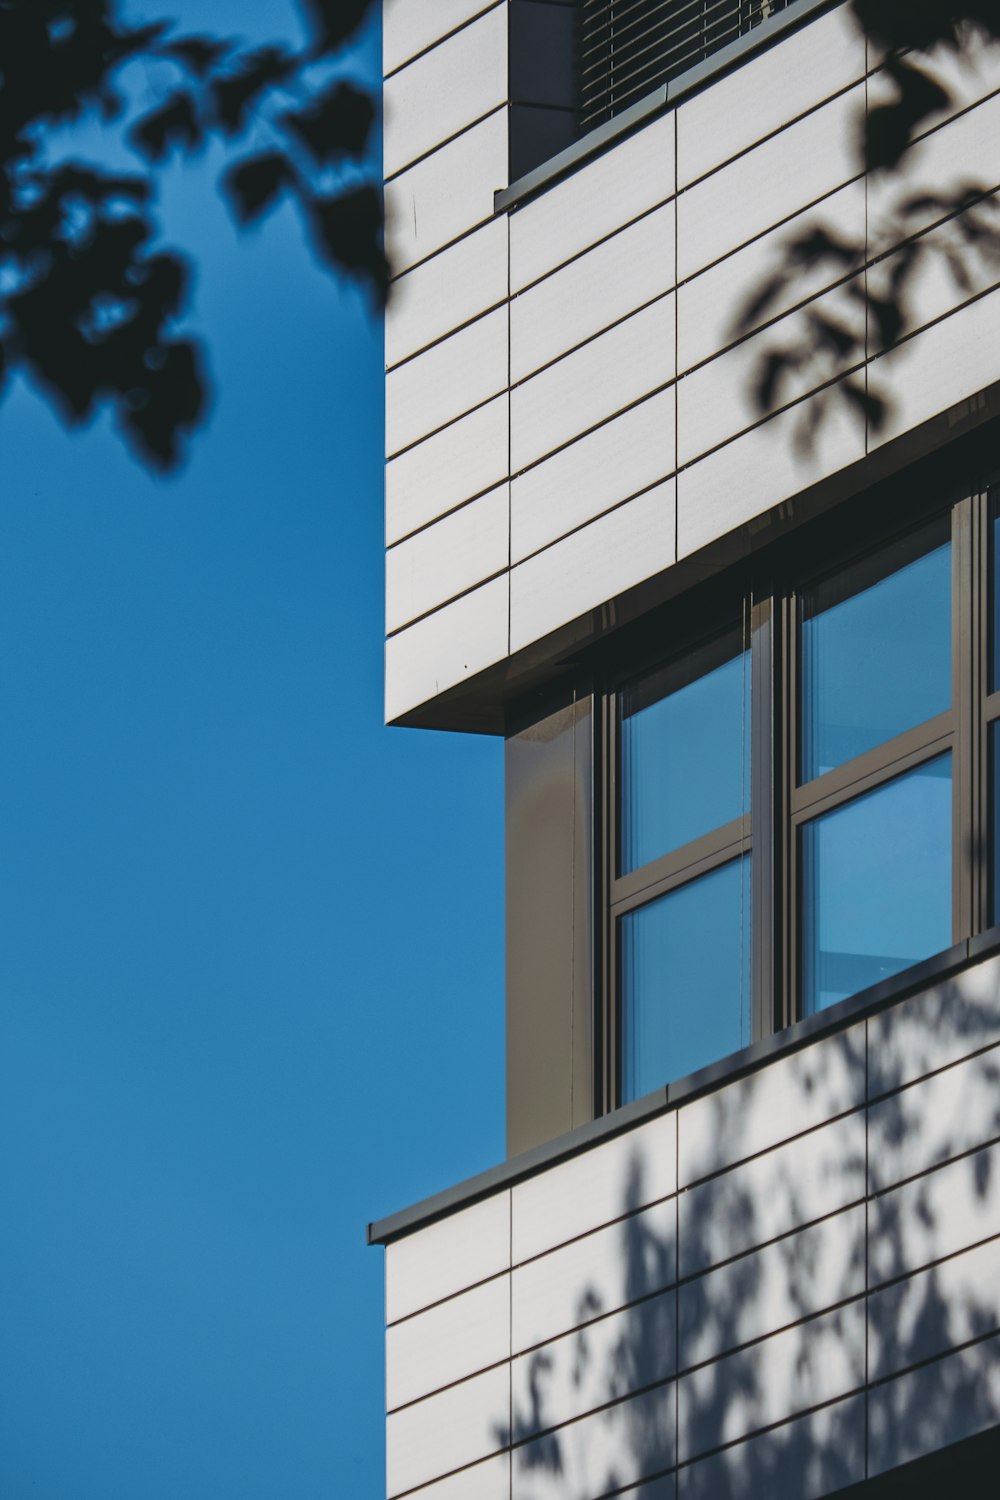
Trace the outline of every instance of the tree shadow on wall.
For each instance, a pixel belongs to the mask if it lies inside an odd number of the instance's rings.
[[[573,1288],[575,1327],[513,1360],[511,1429],[494,1434],[512,1453],[512,1500],[593,1500],[620,1492],[638,1500],[749,1500],[826,1495],[1000,1422],[1000,1294],[1000,1205],[1000,1145],[982,1145],[1000,1139],[1000,1050],[988,1050],[928,1078],[927,1069],[997,1042],[1000,1002],[991,967],[987,987],[975,971],[864,1027],[864,1023],[688,1107],[681,1120],[697,1124],[698,1135],[681,1144],[692,1182],[669,1206],[647,1204],[648,1160],[634,1150],[624,1175],[614,1265],[603,1264]],[[826,1121],[787,1141],[767,1122],[777,1108],[790,1121]]]

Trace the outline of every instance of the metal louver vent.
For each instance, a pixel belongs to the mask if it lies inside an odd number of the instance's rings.
[[[581,127],[584,132],[615,116],[646,95],[757,26],[769,16],[785,9],[792,0],[581,0]]]

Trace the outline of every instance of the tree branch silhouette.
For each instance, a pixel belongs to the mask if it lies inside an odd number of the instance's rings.
[[[157,248],[157,173],[173,156],[192,157],[212,142],[221,143],[229,157],[221,181],[222,195],[238,228],[257,225],[284,200],[297,206],[312,254],[328,273],[356,279],[381,307],[387,293],[380,188],[364,169],[376,107],[365,90],[335,74],[339,54],[356,34],[374,0],[298,0],[308,39],[300,49],[277,45],[249,48],[232,39],[176,33],[168,21],[132,27],[121,18],[119,0],[0,0],[0,400],[14,372],[22,373],[69,427],[85,424],[106,408],[135,456],[153,471],[170,472],[181,462],[186,441],[204,418],[207,401],[206,363],[199,343],[179,328],[190,305],[190,262],[181,251]],[[124,174],[72,159],[55,159],[49,148],[57,132],[91,120],[121,124],[124,141],[137,156],[137,170]],[[139,115],[130,107],[125,68],[143,60],[158,101]]]
[[[952,59],[971,71],[980,47],[1000,42],[1000,0],[850,0],[854,19],[883,57],[882,73],[890,96],[864,112],[857,129],[857,166],[888,198],[887,209],[856,238],[810,216],[808,226],[784,240],[775,270],[747,293],[730,330],[733,338],[744,338],[793,304],[803,280],[832,290],[799,308],[789,336],[766,342],[752,375],[751,396],[759,415],[768,416],[807,390],[818,392],[804,409],[795,434],[799,448],[808,450],[835,402],[864,419],[875,433],[886,426],[891,408],[889,393],[873,383],[868,360],[902,343],[918,327],[917,290],[932,263],[944,264],[958,290],[971,297],[976,288],[974,271],[995,270],[1000,263],[1000,183],[970,179],[949,181],[935,191],[912,191],[902,180],[912,150],[934,115],[957,106],[950,86],[935,72],[935,60]]]

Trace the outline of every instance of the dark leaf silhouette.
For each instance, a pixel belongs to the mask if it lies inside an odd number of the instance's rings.
[[[233,51],[234,43],[206,36],[196,35],[181,38],[167,42],[160,49],[163,55],[181,63],[200,80],[206,77]]]
[[[240,161],[227,171],[223,180],[226,193],[230,197],[238,221],[245,225],[257,221],[269,209],[274,206],[282,190],[294,182],[294,174],[286,157],[281,152],[271,152]]]
[[[369,0],[300,0],[312,36],[316,53],[322,55],[337,51],[354,35],[369,9]]]
[[[281,117],[281,124],[307,151],[316,164],[322,166],[343,157],[361,158],[366,152],[375,118],[375,108],[369,96],[351,84],[339,82],[303,110],[289,112]]]
[[[250,111],[262,94],[286,82],[295,71],[296,63],[291,55],[279,47],[265,47],[249,54],[238,62],[231,71],[213,80],[210,87],[214,102],[216,117],[227,133],[238,134],[246,125]]]
[[[188,155],[214,140],[227,149],[250,128],[263,139],[260,148],[229,161],[220,181],[224,200],[240,228],[256,223],[287,193],[303,209],[318,263],[336,276],[346,272],[384,300],[388,277],[381,240],[381,198],[371,183],[337,184],[337,164],[364,158],[370,138],[375,106],[358,87],[331,78],[332,53],[355,32],[374,0],[302,4],[310,41],[297,51],[284,46],[251,47],[206,33],[174,35],[166,21],[132,28],[121,19],[122,0],[0,0],[0,318],[5,372],[22,371],[68,425],[79,425],[106,409],[141,462],[162,471],[175,467],[208,405],[206,361],[181,322],[189,314],[190,268],[183,255],[157,245],[157,168],[177,150]],[[95,114],[106,120],[126,118],[126,139],[142,159],[142,169],[126,175],[88,163],[48,161],[47,132]],[[155,102],[136,117],[119,70],[134,58],[150,58],[146,87],[159,91]],[[281,141],[297,147],[294,163]]]
[[[785,308],[798,308],[781,321],[781,343],[774,349],[764,344],[750,387],[759,414],[766,417],[784,398],[784,378],[795,369],[808,369],[813,391],[825,387],[823,396],[811,398],[800,429],[811,441],[823,416],[838,399],[875,432],[885,425],[890,411],[887,395],[871,390],[872,371],[864,384],[853,383],[844,366],[900,344],[918,327],[920,277],[933,261],[945,267],[958,295],[969,298],[984,288],[987,270],[1000,263],[1000,227],[994,182],[946,182],[937,187],[891,193],[892,177],[913,145],[955,101],[936,73],[937,60],[926,55],[935,49],[953,53],[960,68],[975,66],[978,47],[1000,39],[1000,4],[995,0],[851,0],[851,9],[871,42],[885,52],[882,75],[891,85],[891,97],[862,111],[857,168],[882,184],[877,212],[855,240],[814,219],[808,228],[788,238],[766,276],[746,293],[729,335],[741,339]],[[853,329],[858,311],[862,314],[870,345]],[[809,284],[802,286],[802,272],[809,272]]]
[[[376,256],[383,256],[381,281],[373,277],[383,290],[387,284],[387,272],[381,247],[381,207],[379,194],[373,186],[367,185],[351,189],[339,195],[317,199],[311,204],[311,219],[318,250],[330,263],[358,274],[371,274],[372,263]]]
[[[162,162],[175,145],[193,152],[203,143],[203,134],[193,97],[188,92],[179,92],[158,109],[148,115],[136,125],[130,133],[130,140],[147,159],[155,163]]]

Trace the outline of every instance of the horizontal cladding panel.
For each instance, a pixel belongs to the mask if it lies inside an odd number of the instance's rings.
[[[516,1449],[512,1455],[511,1500],[591,1500],[674,1466],[675,1457],[675,1392],[672,1384],[624,1400],[612,1407],[583,1418]]]
[[[678,199],[678,278],[683,280],[845,184],[857,174],[853,126],[864,97],[864,84],[858,85],[752,149],[733,162],[681,194]]]
[[[685,187],[864,77],[866,44],[846,5],[814,20],[691,97],[677,111],[678,185]]]
[[[507,656],[509,645],[509,574],[479,587],[388,639],[385,648],[386,694],[385,708],[387,723]]]
[[[983,1334],[1000,1331],[1000,1240],[993,1240],[874,1293],[868,1303],[869,1379],[878,1381],[943,1354]]]
[[[678,1385],[678,1450],[681,1463],[758,1430],[785,1421],[809,1408],[859,1390],[865,1384],[865,1308],[863,1299],[798,1325],[768,1339],[680,1377]]]
[[[672,293],[631,316],[511,390],[511,472],[517,472],[672,380],[675,368],[675,297]]]
[[[500,217],[393,281],[385,321],[385,349],[387,366],[393,366],[447,335],[451,331],[506,300],[508,282],[507,221]]]
[[[870,1477],[962,1440],[1000,1423],[1000,1338],[993,1337],[874,1388],[869,1393],[869,1473]]]
[[[512,1256],[515,1265],[637,1209],[673,1194],[676,1186],[676,1128],[674,1115],[667,1115],[614,1138],[514,1186],[512,1193]]]
[[[869,1098],[876,1098],[1000,1041],[1000,958],[994,957],[970,968],[955,977],[869,1019]]]
[[[840,189],[816,207],[807,210],[788,223],[773,230],[686,282],[678,291],[678,371],[683,372],[723,351],[745,330],[736,324],[746,301],[755,296],[776,273],[786,241],[821,227],[861,246],[865,244],[866,196],[864,181],[854,181]],[[764,314],[769,320],[823,291],[842,275],[842,268],[822,262],[814,268],[798,268],[786,278]],[[759,316],[747,325],[747,332],[764,321]]]
[[[434,45],[474,17],[490,9],[497,0],[433,0],[432,5],[426,0],[383,0],[383,61],[386,74],[401,66],[419,53]]]
[[[671,1286],[676,1278],[676,1202],[672,1199],[645,1209],[624,1220],[594,1232],[515,1269],[512,1278],[512,1347],[515,1354],[549,1341],[602,1314],[618,1310],[628,1302]]]
[[[391,1244],[386,1250],[386,1319],[389,1324],[510,1268],[510,1194],[507,1190],[460,1211]]]
[[[911,195],[952,193],[972,182],[991,189],[1000,183],[1000,97],[999,93],[929,133],[906,152],[898,169],[884,178],[879,174],[873,174],[869,185],[870,221],[874,250],[894,241],[892,231],[898,203]],[[912,233],[941,216],[931,204],[923,215],[906,215],[906,232]]]
[[[511,300],[511,381],[519,381],[674,286],[675,211],[673,201],[647,215],[558,270]]]
[[[847,288],[835,288],[799,311],[795,311],[687,375],[678,382],[678,462],[682,467],[767,418],[756,397],[761,372],[775,347],[805,350],[809,355],[801,368],[790,370],[775,391],[779,402],[797,401],[864,360],[866,337],[865,314],[859,301],[852,301]],[[847,355],[817,355],[809,321],[813,317],[823,318],[841,328],[854,342]]]
[[[505,1438],[510,1426],[510,1370],[504,1365],[470,1378],[464,1382],[388,1415],[386,1423],[386,1469],[388,1497],[393,1497],[491,1455],[506,1446]]]
[[[815,1500],[865,1479],[866,1404],[864,1395],[854,1395],[685,1467],[679,1474],[678,1500],[742,1500],[758,1491],[748,1489],[748,1478],[761,1477],[760,1494],[770,1500]]]
[[[507,6],[500,4],[402,68],[384,83],[384,175],[389,178],[507,101]]]
[[[386,452],[393,455],[505,390],[508,382],[508,313],[506,305],[491,312],[390,372],[386,378]]]
[[[1000,1146],[993,1146],[939,1168],[872,1200],[869,1211],[869,1286],[916,1271],[940,1259],[1000,1233]]]
[[[865,1255],[866,1209],[863,1203],[681,1285],[678,1294],[680,1369],[715,1359],[733,1349],[808,1317],[865,1292]]]
[[[390,461],[386,467],[386,541],[389,546],[448,512],[471,497],[498,485],[507,476],[509,443],[509,399],[506,392]]]
[[[676,468],[675,414],[676,388],[670,387],[627,410],[518,476],[511,484],[511,560],[516,563],[604,513],[617,504],[668,477]]]
[[[510,1358],[510,1274],[503,1274],[387,1328],[386,1340],[386,1405],[390,1411]]]
[[[921,236],[918,242],[922,252],[913,272],[905,300],[909,328],[917,330],[925,328],[950,315],[973,297],[996,290],[1000,281],[1000,262],[987,253],[979,255],[962,247],[949,225],[942,225]],[[909,252],[902,250],[889,256],[868,274],[869,294],[876,297],[889,293],[891,279],[901,257]],[[876,356],[886,347],[873,326],[869,333],[869,351]],[[956,254],[962,265],[961,284],[956,278],[949,259]],[[994,199],[993,215],[995,219],[1000,202]]]
[[[507,568],[509,556],[509,487],[505,484],[464,506],[389,550],[386,555],[386,629],[390,633]]]
[[[679,1184],[682,1188],[788,1140],[865,1103],[865,1025],[861,1024],[773,1062],[770,1066],[681,1107],[678,1115]]]
[[[678,557],[685,557],[767,512],[784,500],[865,457],[865,424],[825,391],[774,417],[682,471],[678,477]],[[810,444],[803,448],[798,437],[807,430],[813,434]],[[817,407],[822,405],[824,416],[818,427],[813,424]]]
[[[511,650],[518,649],[661,572],[675,561],[675,481],[671,479],[621,506],[515,567],[511,575]]]
[[[890,406],[887,424],[869,446],[875,447],[940,413],[953,410],[1000,378],[1000,289],[955,312],[889,352],[872,361],[869,367],[869,387],[889,397]]]
[[[494,218],[494,193],[506,185],[508,173],[507,110],[502,108],[387,183],[385,193],[387,251],[392,272],[397,276],[479,225]]]
[[[673,117],[663,115],[584,165],[511,216],[511,290],[517,292],[675,194]]]
[[[510,1453],[505,1451],[432,1483],[420,1490],[418,1500],[510,1500]]]
[[[863,1199],[865,1191],[865,1120],[863,1110],[831,1122],[682,1193],[679,1199],[679,1272],[685,1278]]]
[[[675,1372],[676,1326],[676,1293],[674,1289],[587,1325],[514,1360],[512,1367],[512,1411],[516,1441],[536,1436],[540,1431],[569,1422],[634,1391],[668,1380]]]
[[[921,55],[920,67],[942,87],[948,97],[945,107],[928,115],[921,123],[921,130],[929,134],[935,132],[952,118],[981,102],[1000,89],[1000,46],[979,46],[971,53],[964,49],[958,53],[940,47]],[[897,88],[888,72],[882,67],[870,76],[868,87],[868,105],[870,110],[898,98]],[[903,170],[908,170],[904,158]]]
[[[1000,1048],[994,1048],[909,1086],[871,1106],[869,1114],[869,1191],[881,1193],[905,1178],[913,1176],[1000,1137]]]

